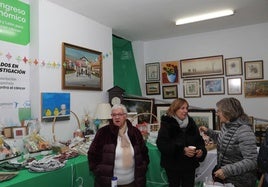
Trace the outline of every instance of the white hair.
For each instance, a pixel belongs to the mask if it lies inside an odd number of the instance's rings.
[[[118,109],[122,109],[124,113],[127,113],[127,110],[125,106],[121,104],[117,104],[113,106],[111,110],[112,111]]]

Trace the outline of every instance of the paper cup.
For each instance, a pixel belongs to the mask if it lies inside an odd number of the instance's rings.
[[[194,146],[188,146],[188,148],[195,150],[197,148]]]

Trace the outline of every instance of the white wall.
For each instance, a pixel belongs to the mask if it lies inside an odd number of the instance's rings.
[[[268,23],[260,24],[237,28],[205,33],[173,38],[145,42],[141,44],[141,42],[135,42],[134,45],[143,46],[144,50],[141,55],[139,51],[134,47],[134,52],[138,68],[143,70],[146,63],[177,60],[191,58],[210,56],[218,55],[222,55],[226,58],[237,57],[242,57],[242,61],[260,60],[264,60],[264,79],[268,80],[268,39],[267,35],[268,31]],[[268,115],[267,111],[268,105],[268,98],[245,98],[244,95],[231,95],[234,97],[238,98],[242,103],[246,112],[250,115],[259,118],[268,119]],[[225,95],[205,96],[202,95],[201,98],[187,98],[190,104],[190,105],[205,108],[215,108],[215,103],[222,98],[232,96],[227,94],[225,89]],[[182,79],[181,78],[178,87],[178,93],[179,97],[183,97]],[[145,91],[145,81],[146,79],[145,74],[140,74],[140,81],[143,86],[143,91]],[[160,100],[162,100],[162,95],[150,96]],[[241,76],[243,81],[245,76]],[[172,100],[164,100],[168,102]],[[143,60],[141,56],[144,56]],[[226,77],[225,79],[225,85],[226,83]]]
[[[97,104],[103,102],[108,102],[108,95],[107,90],[113,86],[113,59],[111,54],[112,50],[112,29],[102,25],[52,3],[46,0],[31,0],[31,41],[30,52],[32,57],[36,57],[40,60],[53,61],[61,63],[62,47],[61,48],[62,42],[68,43],[102,52],[105,54],[109,54],[109,56],[103,59],[103,91],[91,91],[69,90],[61,90],[61,68],[36,67],[32,67],[31,87],[32,111],[33,117],[41,118],[41,101],[40,96],[41,92],[71,92],[71,110],[75,112],[81,120],[87,111],[93,117]],[[57,139],[62,140],[66,140],[71,138],[73,132],[78,128],[74,116],[71,116],[71,120],[68,121],[56,122],[55,131]],[[52,137],[52,123],[42,123],[42,128],[41,133],[50,140]]]

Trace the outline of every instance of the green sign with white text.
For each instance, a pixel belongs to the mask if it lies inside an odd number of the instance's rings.
[[[23,45],[27,45],[30,41],[30,9],[29,4],[24,3],[18,0],[0,0],[0,40],[1,40],[18,44]]]

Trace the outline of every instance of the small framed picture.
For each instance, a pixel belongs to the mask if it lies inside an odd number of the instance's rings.
[[[201,97],[200,90],[200,79],[184,79],[183,84],[183,89],[184,97],[187,98]]]
[[[26,127],[13,127],[12,129],[13,133],[13,137],[14,139],[23,138],[25,135],[26,137]]]
[[[244,94],[246,98],[250,98],[255,97],[255,98],[262,97],[268,97],[268,80],[257,80],[253,81],[244,81]]]
[[[179,61],[169,61],[165,62],[161,62],[161,72],[162,84],[168,84],[173,83],[171,84],[178,83],[179,83],[179,73],[178,71]]]
[[[225,59],[225,64],[226,76],[241,75],[243,74],[242,59],[242,57],[236,57],[234,58],[229,58]]]
[[[263,78],[263,60],[260,60],[256,61],[247,61],[244,63],[245,75],[245,80],[264,79]]]
[[[240,78],[227,78],[227,91],[228,95],[241,95],[242,93],[242,79]]]
[[[149,63],[145,65],[146,69],[146,81],[149,82],[156,81],[160,81],[160,63],[158,62],[154,62],[156,63]]]
[[[163,99],[174,99],[178,97],[177,85],[172,85],[168,86],[162,86]]]
[[[225,93],[224,84],[224,78],[222,77],[217,77],[213,78],[204,78],[202,79],[203,95],[216,95],[223,94]]]
[[[154,107],[154,112],[157,117],[157,121],[160,123],[162,115],[166,114],[167,111],[170,106],[170,104],[156,104],[154,105],[155,109]]]
[[[152,82],[150,83],[146,83],[146,94],[149,95],[160,95],[160,83],[158,82]]]

